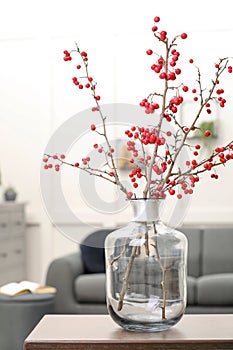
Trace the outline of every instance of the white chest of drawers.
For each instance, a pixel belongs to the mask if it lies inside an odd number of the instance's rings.
[[[0,285],[10,282],[15,281],[19,281],[26,278],[26,256],[25,213],[25,205],[23,204],[11,202],[7,203],[0,204]]]

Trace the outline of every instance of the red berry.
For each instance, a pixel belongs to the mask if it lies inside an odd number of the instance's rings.
[[[88,77],[88,81],[91,82],[93,81],[93,78],[92,77]]]
[[[182,33],[181,36],[182,39],[186,39],[187,38],[187,34],[186,33]]]
[[[191,59],[190,58],[189,63],[193,63],[194,61],[195,60]]]
[[[153,51],[150,49],[149,49],[146,51],[147,55],[152,55]]]
[[[137,182],[136,184],[135,182],[133,185],[134,188],[137,188],[138,186]]]
[[[77,65],[76,69],[77,67],[77,69],[81,69],[81,65]]]
[[[93,123],[91,126],[91,130],[94,131],[96,130],[96,127]]]
[[[159,75],[160,79],[166,79],[167,78],[167,74],[164,72],[163,72]]]
[[[82,51],[81,54],[81,56],[86,57],[87,57],[87,53],[84,51]]]
[[[212,133],[208,130],[206,130],[204,134],[206,136],[204,137],[209,137],[211,134]]]
[[[95,98],[98,102],[101,98],[100,96],[95,96]]]
[[[70,56],[65,56],[64,59],[64,61],[71,61],[72,59],[73,58],[69,55]]]
[[[171,188],[167,191],[169,191],[170,195],[174,195],[175,194],[175,190]]]
[[[61,154],[60,157],[61,159],[65,159],[65,155],[63,154]]]
[[[153,32],[157,31],[158,27],[157,26],[153,26],[152,29]]]
[[[176,113],[177,111],[177,107],[176,106],[172,106],[171,110],[172,110],[173,113]]]
[[[133,194],[132,192],[128,192],[127,194],[127,198],[130,199],[132,198]]]
[[[156,16],[154,19],[154,22],[158,23],[160,21],[160,17]]]
[[[160,35],[161,40],[165,41],[166,39],[167,32],[166,31],[162,31],[161,30]]]

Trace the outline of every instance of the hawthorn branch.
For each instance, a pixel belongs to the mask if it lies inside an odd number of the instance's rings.
[[[218,69],[216,73],[216,78],[212,83],[212,88],[210,89],[208,97],[204,101],[202,97],[202,102],[198,111],[188,131],[184,133],[184,135],[179,148],[177,150],[171,162],[171,164],[168,172],[165,178],[164,179],[163,184],[163,188],[166,182],[170,177],[175,163],[176,163],[176,160],[180,153],[183,148],[183,147],[190,132],[192,130],[195,128],[195,125],[201,114],[204,107],[206,103],[212,99],[212,94],[213,96],[214,89],[220,76],[226,68],[228,60],[225,57],[224,59],[220,59],[220,64]],[[222,64],[225,60],[226,61],[223,67],[222,68]]]
[[[82,59],[85,69],[86,73],[86,77],[90,82],[91,88],[93,92],[93,97],[95,101],[97,108],[98,111],[102,121],[103,132],[102,136],[103,136],[106,142],[109,153],[110,160],[111,162],[111,166],[114,171],[115,182],[123,193],[127,194],[128,192],[125,186],[121,183],[118,172],[115,162],[112,152],[112,148],[109,140],[107,135],[106,124],[106,117],[104,117],[100,104],[99,104],[95,89],[96,83],[93,83],[93,81],[90,81],[90,78],[88,68],[88,63],[80,53],[80,51],[78,46],[76,43],[76,49],[77,51],[80,55]]]
[[[116,181],[115,181],[108,177],[106,176],[112,176],[105,170],[97,169],[93,168],[88,165],[87,167],[78,166],[77,168],[75,165],[75,164],[70,163],[58,157],[56,160],[60,162],[60,164],[63,164],[74,167],[88,173],[90,175],[96,176],[104,179],[116,185],[117,185]],[[53,158],[51,155],[47,154],[44,155],[48,157],[49,158]]]

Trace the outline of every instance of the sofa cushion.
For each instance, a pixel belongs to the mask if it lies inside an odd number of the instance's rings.
[[[106,299],[106,288],[105,290],[106,277],[105,273],[94,274],[87,274],[81,275],[76,278],[74,282],[74,288],[76,300],[83,303],[87,302],[98,303],[105,303]],[[187,293],[188,305],[192,305],[195,304],[196,296],[196,283],[197,279],[188,275],[187,282]]]
[[[203,247],[202,270],[202,275],[210,274],[227,273],[233,273],[233,254],[232,250],[233,246],[233,228],[209,228],[204,230],[203,241]]]
[[[188,265],[187,263],[188,271],[188,275],[191,276],[195,277],[199,277],[201,272],[200,267],[200,261],[201,243],[201,239],[202,233],[200,229],[192,228],[182,227],[178,230],[185,234],[188,240]]]
[[[105,273],[95,273],[93,274],[84,274],[77,277],[74,282],[74,290],[76,299],[78,302],[87,303],[105,303],[106,299],[105,281],[106,281]]]
[[[199,277],[197,280],[197,303],[200,305],[233,305],[233,273],[224,273],[220,274],[213,274]]]
[[[113,230],[107,229],[103,229],[105,230],[99,230],[92,233],[86,237],[83,241],[80,246],[81,253],[85,271],[85,273],[101,273],[105,272],[105,258],[104,243],[106,236]]]

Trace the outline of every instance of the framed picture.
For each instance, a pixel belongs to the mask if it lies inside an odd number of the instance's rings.
[[[211,106],[208,108],[204,107],[198,120],[196,124],[197,129],[192,133],[189,134],[188,138],[202,138],[203,132],[207,130],[211,130],[211,138],[217,138],[217,129],[219,110],[218,102],[212,101],[210,102]],[[182,104],[181,109],[181,124],[187,127],[191,127],[192,124],[200,109],[200,103],[189,100]],[[208,110],[211,111],[212,112],[208,112]]]

